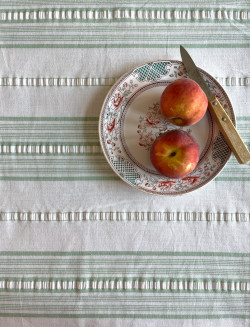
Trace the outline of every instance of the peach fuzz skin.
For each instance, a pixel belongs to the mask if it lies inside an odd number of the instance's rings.
[[[199,146],[195,139],[186,132],[179,130],[171,130],[160,135],[155,141],[152,146],[150,154],[151,161],[156,170],[162,174],[167,177],[176,179],[184,177],[193,171],[197,165],[199,160],[200,150]]]
[[[206,96],[204,92],[196,82],[192,80],[188,79],[180,79],[174,81],[166,87],[161,96],[160,102],[160,106],[162,114],[172,123],[179,126],[189,126],[194,124],[201,120],[205,114],[208,106],[208,101]]]

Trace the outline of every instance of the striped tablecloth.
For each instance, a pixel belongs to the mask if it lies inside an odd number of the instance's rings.
[[[185,195],[174,197],[147,194],[127,185],[113,172],[102,153],[98,133],[98,118],[106,95],[118,78],[135,67],[156,60],[181,60],[179,50],[180,43],[187,49],[197,64],[215,78],[227,92],[234,109],[238,130],[246,144],[250,147],[250,93],[249,44],[250,5],[248,0],[173,1],[153,0],[109,1],[91,0],[1,0],[0,5],[0,223],[1,228],[0,247],[0,326],[230,326],[248,326],[250,322],[250,235],[249,231],[250,211],[250,165],[239,165],[233,155],[224,168],[213,181],[201,188]]]

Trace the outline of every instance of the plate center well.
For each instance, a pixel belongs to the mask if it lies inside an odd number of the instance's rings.
[[[142,169],[153,174],[159,174],[152,165],[150,159],[150,149],[155,139],[162,133],[169,130],[177,129],[181,129],[186,131],[196,139],[200,146],[201,158],[203,157],[208,147],[211,136],[209,131],[211,131],[211,117],[209,113],[207,113],[200,122],[192,126],[184,127],[179,127],[169,123],[160,111],[160,98],[163,91],[167,84],[165,81],[148,85],[140,89],[128,102],[124,110],[121,121],[121,136],[122,144],[126,153],[133,162]]]

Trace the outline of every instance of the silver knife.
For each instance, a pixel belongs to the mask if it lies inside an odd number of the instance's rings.
[[[180,46],[180,51],[183,63],[187,71],[189,77],[193,80],[197,82],[206,95],[208,100],[208,107],[213,117],[217,123],[220,130],[239,163],[244,164],[250,162],[250,153],[241,138],[231,120],[216,97],[211,91],[206,83],[192,59],[188,53],[183,46]]]

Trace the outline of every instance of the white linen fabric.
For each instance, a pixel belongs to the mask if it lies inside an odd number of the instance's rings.
[[[103,102],[112,85],[125,73],[142,64],[158,60],[181,60],[179,46],[183,45],[189,52],[197,65],[218,80],[227,93],[233,106],[238,130],[249,149],[250,143],[250,104],[249,33],[250,9],[248,1],[152,1],[136,0],[119,3],[112,1],[65,0],[49,1],[10,0],[0,2],[0,194],[1,201],[0,214],[1,235],[0,242],[0,326],[231,326],[248,326],[250,317],[250,267],[249,238],[250,205],[249,190],[250,174],[249,165],[239,165],[233,155],[216,178],[208,184],[190,193],[174,197],[147,194],[127,185],[111,169],[102,152],[98,134],[98,121]]]

